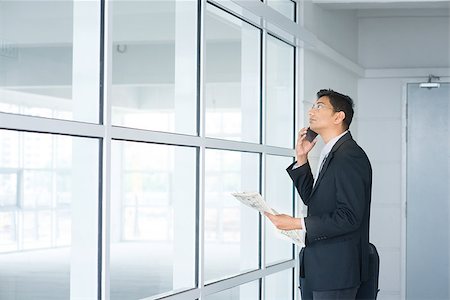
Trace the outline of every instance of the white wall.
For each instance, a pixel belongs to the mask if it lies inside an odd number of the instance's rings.
[[[299,69],[303,71],[299,77],[299,109],[298,113],[299,117],[298,124],[299,129],[308,125],[308,105],[302,108],[304,104],[302,101],[314,102],[316,99],[316,93],[321,89],[331,89],[349,95],[355,102],[355,106],[358,106],[357,91],[357,85],[358,75],[350,71],[345,67],[318,53],[312,49],[305,49],[299,60]],[[358,47],[357,38],[357,16],[355,12],[345,11],[331,11],[323,9],[309,1],[304,1],[300,7],[300,19],[302,24],[310,31],[334,50],[353,61],[357,61],[357,51]],[[315,170],[318,160],[320,152],[323,146],[323,142],[319,137],[319,142],[312,151],[310,155],[310,160],[313,170]],[[357,131],[357,116],[355,116],[350,129],[355,138]]]
[[[373,176],[372,210],[370,239],[378,248],[381,260],[379,286],[381,290],[379,299],[404,299],[402,287],[405,274],[402,268],[405,254],[402,250],[404,238],[402,224],[404,210],[402,182],[406,180],[403,176],[403,133],[405,129],[404,117],[404,85],[410,81],[425,80],[430,71],[441,76],[447,74],[450,66],[450,33],[449,18],[441,13],[434,17],[432,12],[425,16],[413,16],[421,11],[410,11],[401,16],[392,16],[393,12],[381,13],[379,17],[373,16],[359,18],[359,38],[358,63],[366,69],[367,77],[358,80],[358,94],[359,104],[356,114],[358,118],[358,140],[367,153],[372,162]]]
[[[450,24],[448,16],[438,16],[414,17],[410,16],[398,17],[381,17],[359,18],[359,60],[359,64],[366,68],[406,68],[441,67],[450,67]]]
[[[324,9],[310,1],[302,1],[302,8],[304,11],[303,22],[306,29],[312,32],[321,40],[338,52],[353,61],[357,60],[358,51],[357,47],[358,43],[358,23],[356,11],[346,10],[340,10],[342,11]]]
[[[358,140],[360,144],[367,153],[372,164],[373,172],[373,186],[371,210],[370,235],[370,241],[376,245],[380,256],[380,275],[379,286],[381,290],[379,299],[400,299],[401,283],[401,224],[402,216],[401,212],[402,154],[402,79],[386,79],[360,79],[358,83],[358,97],[360,101],[356,113],[359,117],[359,123]]]
[[[304,55],[304,97],[300,101],[314,102],[316,99],[316,93],[321,89],[327,89],[329,88],[348,95],[355,101],[355,109],[358,105],[357,92],[357,84],[358,76],[339,65],[310,50],[305,50]],[[319,138],[319,142],[316,146],[311,155],[312,164],[316,164],[323,144],[322,140]],[[308,106],[305,106],[304,118],[299,120],[299,128],[306,127],[308,123]],[[358,120],[356,115],[351,125],[350,129],[353,135],[356,137],[358,125],[357,126]]]

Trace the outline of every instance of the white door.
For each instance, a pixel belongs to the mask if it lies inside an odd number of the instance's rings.
[[[435,300],[450,299],[449,263],[450,249],[449,245],[450,221],[449,214],[450,204],[449,191],[450,181],[449,177],[450,161],[450,133],[449,129],[450,101],[450,84],[441,84],[441,87],[432,89],[420,88],[418,84],[408,84],[407,135],[407,209],[406,222],[407,226],[406,269],[406,299]]]

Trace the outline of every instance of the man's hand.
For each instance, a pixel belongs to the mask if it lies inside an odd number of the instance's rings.
[[[313,142],[309,142],[306,138],[307,127],[303,128],[299,131],[296,146],[296,154],[297,164],[300,166],[306,163],[308,158],[308,154],[315,145],[318,139],[314,139]]]
[[[283,230],[289,230],[302,229],[301,224],[301,220],[298,218],[294,218],[288,215],[284,214],[274,215],[266,212],[264,213],[276,227],[277,228]]]

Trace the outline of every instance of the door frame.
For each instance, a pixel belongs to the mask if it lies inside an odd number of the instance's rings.
[[[406,300],[406,278],[407,274],[406,265],[406,230],[407,222],[406,224],[407,196],[407,128],[407,121],[408,89],[408,84],[425,82],[428,75],[424,75],[423,78],[406,78],[401,80],[402,84],[402,119],[401,124],[402,134],[401,143],[402,147],[401,152],[401,274],[401,286],[400,297],[402,300]],[[442,83],[450,84],[450,76],[440,76],[439,82]],[[450,295],[450,283],[448,287]]]

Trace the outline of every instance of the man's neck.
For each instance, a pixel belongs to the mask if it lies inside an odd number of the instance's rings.
[[[340,129],[336,130],[331,130],[321,133],[320,134],[325,144],[326,144],[332,139],[340,135],[346,131],[346,129]]]

